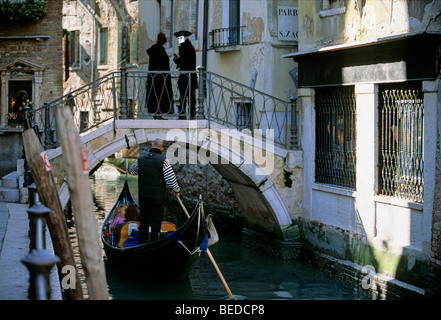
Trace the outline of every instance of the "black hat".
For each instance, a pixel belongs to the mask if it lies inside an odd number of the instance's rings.
[[[175,32],[174,35],[175,37],[186,36],[188,37],[189,36],[193,34],[191,32],[184,30],[180,30],[182,31]]]

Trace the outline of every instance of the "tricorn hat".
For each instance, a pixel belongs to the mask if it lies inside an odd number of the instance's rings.
[[[188,37],[189,36],[193,34],[191,32],[184,30],[180,30],[182,31],[175,32],[174,35],[175,37],[186,36]]]

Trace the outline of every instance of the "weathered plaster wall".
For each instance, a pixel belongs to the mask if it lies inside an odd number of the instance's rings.
[[[364,1],[354,0],[346,0],[345,12],[335,9],[323,10],[323,0],[300,0],[299,32],[300,31],[299,51],[309,51],[323,47],[346,43],[376,40],[380,38],[407,33],[440,30],[440,20],[438,16],[441,6],[440,1],[424,0],[420,1],[402,0],[368,0]]]
[[[64,92],[74,90],[114,70],[119,69],[123,57],[122,28],[126,25],[128,38],[127,47],[129,54],[126,61],[128,65],[137,63],[137,58],[145,56],[145,50],[142,56],[137,45],[138,32],[143,37],[142,29],[138,31],[139,20],[138,15],[138,1],[134,2],[129,0],[120,1],[110,0],[89,0],[75,1],[63,0],[63,29],[70,31],[80,30],[80,65],[76,68],[71,68],[70,77],[63,82]],[[103,27],[108,28],[108,61],[107,65],[99,65],[99,28]]]

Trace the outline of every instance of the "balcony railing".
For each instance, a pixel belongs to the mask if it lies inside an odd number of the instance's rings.
[[[244,44],[243,43],[243,34],[246,26],[239,26],[237,27],[214,29],[209,33],[211,41],[210,49],[213,49],[227,47],[232,47]]]

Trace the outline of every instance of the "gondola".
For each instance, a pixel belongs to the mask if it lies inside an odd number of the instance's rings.
[[[101,238],[108,262],[125,268],[131,272],[136,272],[144,278],[154,282],[165,282],[185,279],[191,272],[195,261],[208,246],[208,238],[212,238],[210,242],[217,241],[217,235],[210,234],[208,230],[208,224],[212,225],[211,220],[211,214],[206,219],[203,209],[201,197],[192,213],[183,225],[175,230],[166,227],[171,224],[164,221],[161,230],[161,235],[159,239],[138,245],[127,247],[122,246],[122,240],[119,241],[119,246],[112,241],[112,235],[110,231],[110,224],[112,220],[115,209],[121,204],[129,205],[134,204],[139,208],[137,202],[132,198],[126,178],[124,186],[119,196],[103,223],[101,234]],[[121,230],[126,226],[130,236],[130,229],[136,229],[137,225],[135,221],[130,222],[126,222]],[[211,233],[216,231],[210,226]]]

